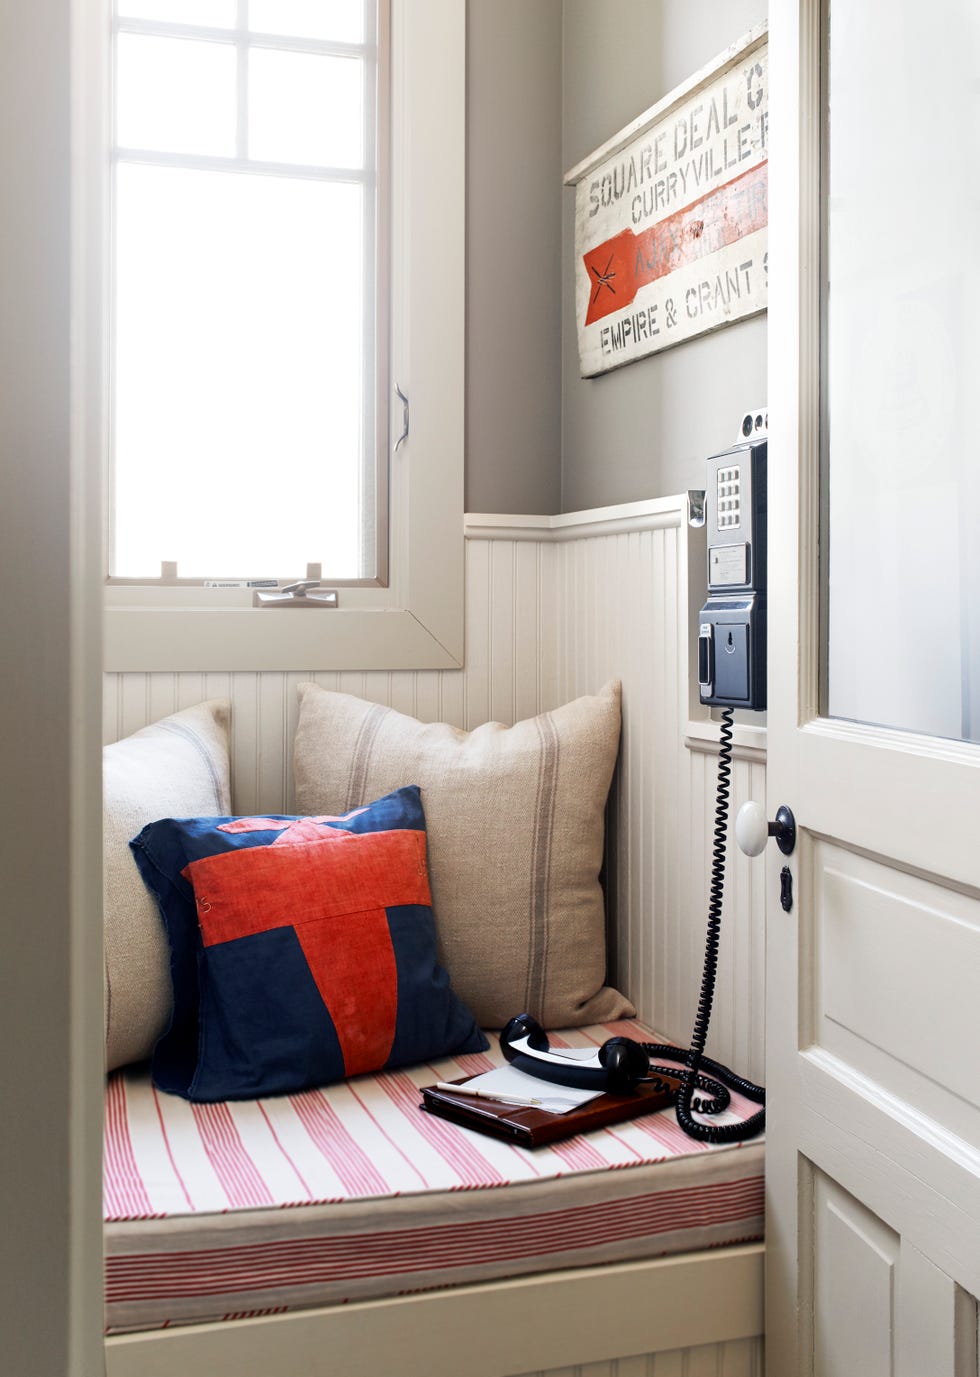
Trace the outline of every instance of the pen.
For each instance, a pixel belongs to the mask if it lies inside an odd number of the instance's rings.
[[[535,1098],[526,1098],[495,1094],[470,1088],[461,1084],[438,1082],[435,1088],[476,1098],[482,1098],[508,1104],[530,1106],[542,1106],[542,1100]]]
[[[554,1112],[565,1112],[576,1107],[575,1101],[559,1097],[547,1098],[524,1098],[492,1093],[470,1088],[465,1085],[440,1082],[434,1088],[476,1098],[482,1098],[500,1103],[528,1107],[539,1107]]]

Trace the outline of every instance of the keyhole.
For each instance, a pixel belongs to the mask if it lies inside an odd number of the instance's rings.
[[[732,654],[735,650],[734,638],[732,631],[729,631],[726,643],[726,653]]]

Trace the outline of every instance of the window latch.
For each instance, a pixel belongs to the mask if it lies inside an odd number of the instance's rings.
[[[403,431],[397,440],[394,445],[394,452],[397,452],[401,445],[408,439],[409,433],[409,399],[403,392],[399,385],[395,383],[395,393],[402,403],[403,409]]]
[[[338,590],[322,588],[318,579],[304,579],[284,586],[282,589],[266,592],[257,590],[253,595],[253,607],[304,607],[337,608],[339,604]]]

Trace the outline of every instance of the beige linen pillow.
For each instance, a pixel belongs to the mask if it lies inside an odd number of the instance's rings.
[[[169,716],[103,749],[104,924],[105,936],[104,996],[106,1070],[148,1057],[170,1018],[172,1003],[168,944],[156,902],[143,884],[128,844],[147,823],[166,817],[229,815],[231,811],[229,752],[230,704],[225,700],[212,700]]]
[[[305,683],[299,685],[300,711],[294,754],[297,807],[303,815],[342,814],[404,785],[419,784],[427,823],[430,877],[440,954],[455,990],[484,1027],[498,1027],[525,1010],[553,1029],[630,1016],[634,1009],[620,993],[604,985],[606,954],[603,896],[598,880],[604,841],[604,807],[616,759],[620,727],[620,685],[612,682],[599,693],[509,727],[491,722],[467,733],[442,723],[424,724],[387,707]]]

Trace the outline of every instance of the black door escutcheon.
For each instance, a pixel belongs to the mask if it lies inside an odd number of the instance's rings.
[[[780,900],[781,906],[786,913],[790,912],[793,906],[792,883],[792,875],[789,866],[783,866],[780,872]]]

